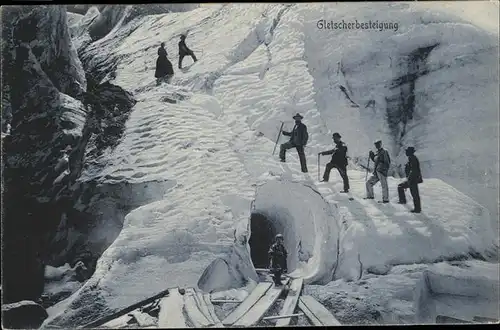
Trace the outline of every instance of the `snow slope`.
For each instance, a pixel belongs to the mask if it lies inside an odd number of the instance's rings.
[[[426,262],[473,255],[488,256],[496,252],[497,240],[488,210],[441,180],[439,176],[445,172],[439,160],[454,161],[466,152],[477,158],[476,170],[490,169],[489,175],[495,179],[495,154],[486,151],[486,147],[494,147],[498,138],[498,124],[494,122],[498,105],[489,93],[496,82],[494,52],[486,51],[472,63],[456,64],[449,55],[463,37],[470,52],[496,47],[492,35],[469,24],[444,23],[454,19],[407,4],[351,4],[322,5],[241,4],[204,6],[186,13],[174,13],[144,17],[123,42],[111,44],[108,56],[118,61],[114,83],[132,92],[138,102],[131,113],[122,142],[83,172],[82,180],[141,182],[162,181],[168,190],[161,200],[137,208],[126,216],[122,232],[100,259],[94,276],[69,299],[54,307],[46,326],[83,324],[108,311],[124,307],[171,286],[195,286],[208,265],[217,258],[226,258],[234,242],[247,242],[250,215],[252,211],[265,213],[283,226],[292,255],[290,265],[310,282],[324,282],[331,278],[357,279],[360,270],[407,263]],[[374,138],[381,136],[391,152],[394,162],[403,160],[399,155],[401,144],[416,143],[424,168],[425,181],[421,188],[424,213],[412,216],[403,205],[380,205],[373,201],[364,201],[364,172],[354,163],[350,168],[353,202],[341,195],[338,175],[334,173],[330,184],[317,184],[317,152],[330,148],[332,131],[340,131],[350,148],[350,155],[355,161],[367,153]],[[430,57],[434,62],[449,61],[449,79],[457,84],[446,88],[457,98],[464,87],[478,95],[476,111],[482,107],[484,115],[473,118],[468,108],[456,108],[464,99],[452,103],[443,98],[433,99],[423,92],[439,83],[430,74],[416,84],[416,94],[420,96],[412,129],[399,141],[390,134],[386,119],[385,95],[389,93],[383,84],[401,74],[398,70],[391,71],[387,56],[396,57],[434,41],[437,32],[440,45]],[[280,121],[285,121],[285,129],[292,129],[292,115],[301,112],[309,131],[310,142],[306,150],[310,174],[301,174],[296,154],[291,149],[284,165],[271,155]],[[175,65],[178,35],[189,30],[187,43],[200,58],[199,62],[183,71],[177,71],[170,85],[156,86],[153,76],[157,45],[164,40],[171,60]],[[316,20],[321,17],[330,19],[349,18],[400,21],[400,31],[317,31]],[[482,174],[458,163],[450,176],[458,180],[466,172],[474,183]],[[444,142],[461,140],[455,133],[474,130],[480,135],[452,148]],[[452,110],[461,116],[460,125],[448,130],[444,123]],[[299,262],[295,245],[299,239],[311,257],[305,262]],[[337,87],[343,83],[361,108],[353,108]],[[391,202],[394,202],[398,180],[390,178]],[[410,133],[420,129],[429,133],[424,139]],[[375,108],[363,107],[371,97],[375,100]],[[336,71],[340,61],[345,72],[341,78]],[[484,81],[482,86],[469,86],[473,79]],[[426,98],[435,103],[420,111]],[[481,74],[469,78],[469,66]],[[483,130],[477,130],[476,125],[491,123]],[[321,170],[328,159],[321,158]],[[112,40],[115,29],[105,39]],[[471,152],[478,144],[484,147]]]

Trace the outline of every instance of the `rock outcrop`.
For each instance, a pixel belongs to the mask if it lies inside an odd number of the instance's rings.
[[[2,43],[4,58],[2,65],[4,93],[3,104],[7,104],[12,116],[12,134],[3,139],[5,192],[3,253],[4,257],[4,299],[9,302],[24,299],[36,299],[43,289],[43,247],[46,243],[48,233],[57,220],[50,216],[54,211],[53,205],[48,206],[58,190],[68,183],[64,182],[57,186],[53,185],[54,180],[66,170],[63,166],[57,166],[63,156],[63,150],[68,146],[75,146],[81,136],[86,113],[82,103],[76,99],[86,90],[86,82],[83,69],[71,41],[66,23],[66,12],[61,6],[25,6],[5,8],[2,12],[4,38]],[[26,282],[26,276],[32,280]]]
[[[32,301],[23,300],[15,303],[7,304],[2,304],[2,323],[3,327],[8,328],[38,328],[42,323],[48,316],[48,315],[44,308],[40,305]]]
[[[99,247],[90,251],[84,236],[94,224],[92,217],[81,216],[81,212],[74,211],[74,205],[82,194],[88,194],[87,186],[77,182],[85,163],[100,155],[105,148],[113,147],[120,136],[134,102],[130,93],[110,83],[99,84],[92,80],[92,73],[87,77],[71,40],[66,10],[63,6],[25,6],[5,8],[2,12],[3,30],[2,50],[5,57],[2,63],[3,85],[2,106],[12,128],[10,135],[2,136],[3,148],[4,197],[3,260],[5,266],[3,282],[4,298],[7,303],[22,300],[37,300],[43,292],[44,280],[44,265],[49,264],[60,266],[66,263],[73,265],[80,260],[92,271],[98,255],[110,242],[98,243]],[[87,79],[91,84],[87,90]]]

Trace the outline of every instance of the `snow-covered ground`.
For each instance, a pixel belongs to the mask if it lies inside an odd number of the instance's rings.
[[[267,215],[270,221],[283,229],[291,257],[289,264],[295,275],[306,277],[306,283],[327,283],[330,279],[356,280],[367,268],[386,274],[393,265],[435,262],[473,255],[487,257],[497,253],[498,235],[493,228],[498,200],[498,90],[498,31],[498,17],[487,17],[497,24],[469,22],[456,3],[443,11],[419,3],[389,4],[241,4],[204,6],[186,13],[173,13],[143,17],[138,28],[106,56],[119,58],[114,83],[133,93],[137,102],[127,123],[125,133],[119,146],[101,157],[99,166],[87,168],[81,179],[108,182],[164,182],[167,192],[158,201],[138,207],[127,215],[120,235],[99,259],[94,276],[71,297],[50,309],[47,324],[69,325],[87,310],[105,311],[121,308],[173,286],[196,286],[203,271],[217,258],[225,258],[233,246],[249,241],[248,223],[252,211]],[[423,167],[424,183],[420,186],[423,214],[409,214],[409,206],[396,205],[399,179],[389,178],[391,205],[363,200],[365,172],[353,162],[349,168],[353,201],[340,193],[339,175],[333,171],[331,183],[317,183],[317,153],[331,148],[331,135],[336,130],[342,134],[353,160],[364,159],[375,138],[381,136],[395,163],[405,163],[403,146],[415,145]],[[394,92],[389,86],[407,70],[404,60],[415,49],[437,44],[425,62],[429,72],[415,82],[413,117],[405,127],[403,137],[394,135],[386,120],[388,99]],[[296,153],[290,149],[283,165],[272,152],[281,120],[289,131],[293,126],[292,115],[301,112],[310,134],[306,153],[310,173],[301,174]],[[170,85],[156,86],[154,76],[157,46],[163,41],[175,69],[178,35],[189,30],[187,42],[200,59],[196,64],[176,73]],[[318,30],[317,19],[398,21],[398,31]],[[300,240],[308,259],[299,258],[296,246]],[[338,86],[343,86],[358,108],[353,107]],[[328,159],[321,157],[321,173]],[[184,66],[191,64],[191,58],[185,58]],[[105,39],[113,38],[114,29]]]

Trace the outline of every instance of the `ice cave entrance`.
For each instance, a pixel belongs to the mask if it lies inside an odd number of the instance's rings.
[[[257,213],[251,213],[250,224],[251,233],[249,241],[251,254],[251,258],[255,268],[268,268],[268,251],[274,240],[274,236],[277,234],[276,229],[272,222],[268,218],[261,214]]]

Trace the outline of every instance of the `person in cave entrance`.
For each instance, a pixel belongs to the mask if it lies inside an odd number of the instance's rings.
[[[277,234],[275,239],[275,243],[271,245],[268,253],[269,255],[269,268],[273,276],[273,280],[275,284],[279,286],[282,285],[281,276],[283,273],[287,273],[287,252],[283,244],[284,239],[282,234]]]

